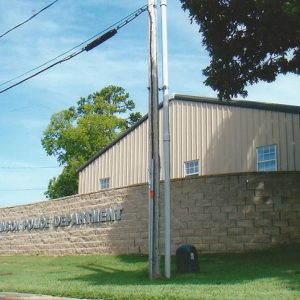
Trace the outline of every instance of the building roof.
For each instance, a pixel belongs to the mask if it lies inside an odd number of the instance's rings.
[[[218,105],[255,109],[273,111],[300,114],[300,106],[287,105],[283,104],[268,103],[252,101],[238,100],[233,100],[227,101],[225,100],[221,101],[215,98],[196,96],[177,94],[171,94],[169,100],[170,102],[175,100],[180,101],[194,102],[211,104]],[[116,139],[110,144],[97,153],[77,170],[80,172],[87,166],[112,147],[131,132],[136,128],[148,118],[148,114],[146,114],[136,123],[123,133]],[[162,102],[159,106],[159,108],[162,108]]]
[[[296,106],[283,104],[269,103],[252,101],[240,100],[228,100],[230,101],[223,100],[221,101],[216,98],[204,97],[195,96],[178,94],[173,94],[170,100],[177,100],[195,102],[207,103],[212,104],[230,106],[246,108],[265,110],[282,112],[291,113],[300,113],[300,106]]]

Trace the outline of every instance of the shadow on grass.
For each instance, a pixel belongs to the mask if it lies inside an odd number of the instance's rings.
[[[169,284],[192,285],[197,284],[226,285],[239,284],[262,279],[273,279],[278,280],[288,288],[294,290],[300,290],[300,245],[293,245],[274,249],[267,251],[252,252],[244,254],[200,255],[199,259],[200,273],[194,273],[180,274],[176,272],[175,258],[173,256],[172,267],[172,279],[168,280],[164,279],[149,281],[148,276],[148,269],[147,256],[119,256],[115,257],[111,265],[101,263],[101,256],[95,264],[87,266],[77,266],[84,271],[85,275],[70,278],[67,280],[84,281],[94,285],[154,285]],[[163,259],[162,261],[162,271],[163,269]]]

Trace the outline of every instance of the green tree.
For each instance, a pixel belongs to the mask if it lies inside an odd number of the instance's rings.
[[[85,98],[80,98],[76,105],[52,115],[49,125],[43,133],[42,144],[48,155],[56,157],[60,165],[64,166],[62,173],[57,177],[52,178],[49,183],[46,196],[51,199],[76,194],[78,189],[78,178],[77,169],[86,161],[106,146],[130,126],[141,118],[141,114],[137,112],[132,112],[135,107],[134,101],[129,98],[129,94],[121,87],[111,85],[104,88],[99,92],[92,94]]]
[[[202,42],[208,51],[211,58],[210,65],[202,71],[207,78],[204,83],[217,91],[220,99],[229,99],[238,95],[247,96],[246,86],[254,84],[261,80],[268,82],[273,82],[278,74],[294,73],[300,75],[300,0],[247,0],[243,1],[237,0],[181,0],[183,10],[189,10],[191,22],[195,21],[199,26],[203,37]]]

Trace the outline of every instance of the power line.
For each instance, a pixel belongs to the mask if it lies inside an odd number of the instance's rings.
[[[44,66],[47,65],[52,62],[65,55],[78,48],[87,43],[96,37],[105,32],[112,30],[112,28],[116,27],[115,31],[120,29],[132,21],[147,9],[148,5],[144,5],[138,9],[127,16],[116,22],[110,26],[77,45],[70,49],[57,56],[42,64],[26,72],[6,81],[1,83],[0,86],[6,85],[6,84],[11,82],[24,76],[34,71],[39,69]],[[41,73],[40,71],[29,78],[25,80],[23,80],[19,83],[11,86],[6,89],[1,90],[0,93],[4,92],[9,89],[35,76]],[[50,66],[50,68],[66,60],[64,60],[64,59]],[[75,56],[79,54],[85,50],[81,49],[81,52],[75,55]],[[49,68],[46,68],[41,71],[43,72]]]
[[[59,0],[56,0],[54,1],[45,7],[40,10],[36,13],[35,13],[30,17],[24,21],[15,26],[4,33],[0,35],[0,39],[1,38],[10,32],[23,25],[31,20],[38,15],[43,11],[47,9],[57,2]]]
[[[51,169],[62,168],[58,166],[18,166],[20,167],[14,166],[0,166],[0,169]]]
[[[49,69],[55,66],[56,65],[69,60],[74,57],[80,54],[85,50],[83,49],[79,51],[74,53],[63,59],[55,63],[54,63],[46,68],[43,69],[38,72],[37,72],[30,76],[4,89],[0,91],[0,93],[2,93],[14,87],[19,85],[24,82],[32,78]]]
[[[0,86],[2,86],[21,77],[38,69],[52,62],[65,55],[78,48],[87,43],[93,39],[116,26],[120,23],[125,21],[130,17],[134,16],[135,14],[141,10],[146,8],[148,6],[146,5],[125,17],[100,32],[99,32],[86,40],[75,46],[59,55],[40,65],[30,70],[11,79],[1,83]]]
[[[14,192],[29,191],[37,191],[46,190],[43,188],[30,188],[26,189],[5,189],[1,190],[0,188],[0,192]]]

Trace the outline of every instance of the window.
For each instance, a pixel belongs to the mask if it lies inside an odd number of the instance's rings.
[[[103,189],[108,189],[110,186],[110,179],[108,178],[103,178],[105,179],[100,179],[100,188]]]
[[[277,152],[276,145],[268,145],[270,146],[265,146],[259,147],[256,149],[257,163],[257,171],[277,171]]]
[[[198,160],[194,160],[192,161],[188,161],[184,163],[185,167],[185,176],[193,175],[197,174],[198,176],[199,172],[199,162]]]

